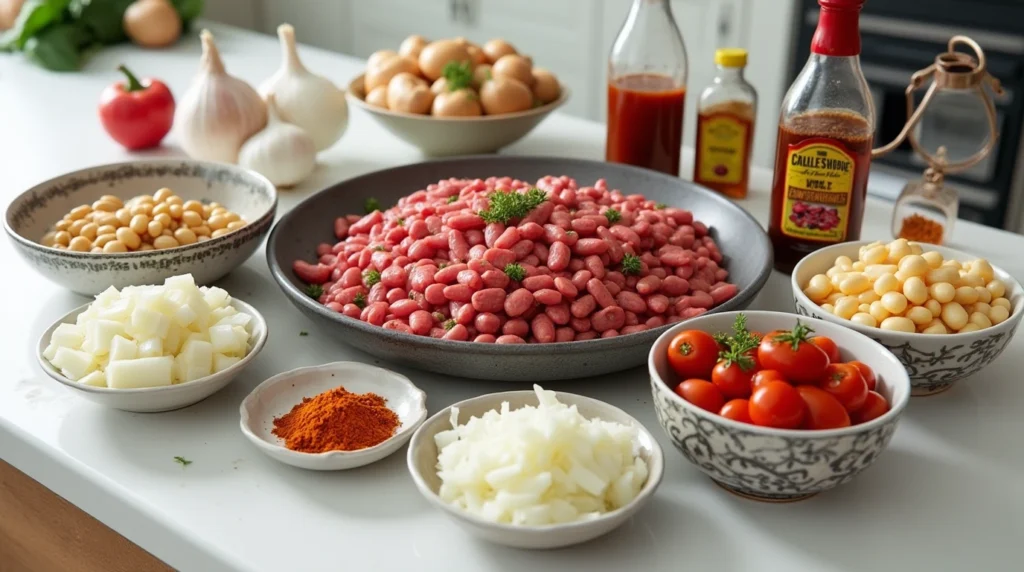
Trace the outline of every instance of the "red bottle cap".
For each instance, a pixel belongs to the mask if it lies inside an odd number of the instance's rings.
[[[860,55],[859,13],[866,0],[818,0],[821,7],[818,25],[812,40],[811,51],[819,55],[844,57]]]

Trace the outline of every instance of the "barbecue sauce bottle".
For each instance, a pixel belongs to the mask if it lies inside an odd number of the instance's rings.
[[[859,12],[866,0],[818,0],[821,8],[817,28],[812,40],[810,57],[784,98],[779,125],[769,228],[776,269],[789,274],[800,259],[808,253],[831,244],[859,239],[863,215],[874,130],[874,113],[871,96],[860,66]]]

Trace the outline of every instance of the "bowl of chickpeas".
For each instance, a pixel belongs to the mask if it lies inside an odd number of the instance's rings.
[[[6,211],[5,228],[20,255],[46,278],[79,294],[94,295],[112,285],[118,288],[133,285],[160,283],[167,277],[190,273],[200,285],[216,281],[241,264],[256,250],[273,224],[278,198],[273,184],[257,173],[231,165],[180,159],[139,161],[98,166],[62,175],[33,187],[13,200]]]
[[[824,248],[805,257],[794,269],[791,280],[797,312],[848,327],[871,337],[890,350],[906,368],[911,381],[913,395],[929,395],[949,389],[954,383],[977,373],[994,361],[1008,345],[1021,321],[1024,292],[1019,282],[1002,269],[983,259],[949,248],[897,239],[891,242],[848,242]]]

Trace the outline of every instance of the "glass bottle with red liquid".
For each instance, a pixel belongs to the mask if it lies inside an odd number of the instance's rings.
[[[860,66],[859,12],[866,0],[818,0],[821,9],[809,59],[787,93],[783,102],[779,126],[769,229],[776,269],[788,273],[808,253],[831,244],[860,239],[875,122],[872,99]]]
[[[628,16],[613,45],[608,72],[608,127],[606,143],[606,160],[644,167],[677,176],[679,172],[687,73],[687,59],[683,39],[673,17],[669,0],[634,0]]]

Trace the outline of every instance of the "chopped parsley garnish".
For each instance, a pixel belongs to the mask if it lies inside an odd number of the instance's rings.
[[[489,196],[489,208],[478,213],[488,223],[498,222],[506,224],[513,220],[524,218],[532,210],[547,200],[547,194],[539,189],[533,188],[525,193],[513,191],[496,191]]]
[[[374,197],[369,197],[364,202],[364,213],[369,214],[375,211],[382,210],[380,202]]]
[[[404,218],[399,218],[398,220],[397,218],[396,224],[399,226],[404,226],[405,220]]]
[[[308,332],[304,331],[300,331],[299,334],[300,336],[304,337],[309,335]]]
[[[174,461],[178,463],[183,467],[187,466],[193,462],[181,456],[176,456],[172,458],[174,459]]]
[[[382,245],[378,245],[374,247],[371,249],[374,251],[385,251],[385,247]]]
[[[471,62],[467,61],[460,62],[458,61],[450,61],[442,68],[442,76],[446,81],[446,87],[447,91],[456,91],[471,86],[473,81],[473,72]]]
[[[450,320],[445,321],[443,325],[444,329],[446,330],[450,330],[456,326],[457,324],[456,320],[452,319],[448,319]]]
[[[371,287],[380,282],[381,277],[380,272],[374,269],[370,269],[364,273],[364,282],[367,287]]]
[[[435,320],[439,322],[443,322],[445,319],[445,315],[440,312],[435,312],[431,315]]]
[[[366,304],[366,295],[362,292],[358,292],[355,296],[353,300],[354,304],[361,309],[365,308]]]
[[[504,272],[512,281],[522,281],[526,276],[526,272],[524,268],[517,263],[509,263],[504,267]]]
[[[459,197],[458,195],[453,195],[447,198],[447,204],[451,204],[457,201],[458,201]]]
[[[655,209],[660,210],[664,210],[666,207],[667,209],[667,204],[663,203],[658,203],[655,205]]]
[[[314,299],[318,299],[322,295],[324,291],[322,286],[318,284],[308,284],[304,292],[310,297]]]
[[[603,213],[611,225],[617,222],[621,219],[621,213],[615,209],[609,208]]]
[[[743,360],[739,357],[756,348],[760,342],[760,337],[750,332],[746,326],[746,318],[745,314],[739,313],[736,318],[733,325],[733,334],[717,333],[712,335],[718,343],[726,347],[726,350],[722,352],[721,359],[727,359],[738,362],[743,369]]]
[[[631,254],[625,254],[621,262],[623,274],[632,275],[636,275],[640,273],[642,269],[642,261],[638,256]]]

